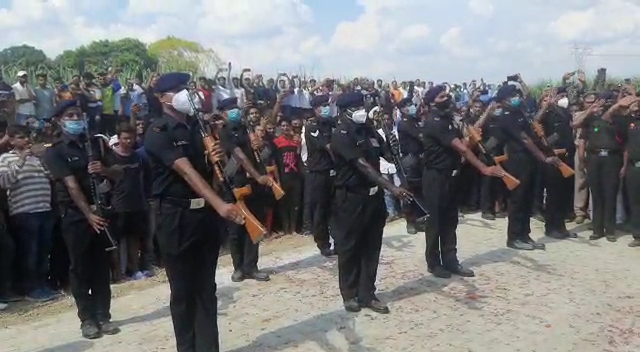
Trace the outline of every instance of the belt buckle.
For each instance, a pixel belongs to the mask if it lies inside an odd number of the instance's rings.
[[[336,171],[334,170],[330,170],[329,175],[330,176],[334,176],[336,175]]]
[[[200,209],[204,207],[205,205],[205,200],[202,198],[196,198],[194,199],[190,199],[190,204],[189,209]]]
[[[640,161],[636,161],[634,164],[634,166],[640,168]]]
[[[605,157],[609,156],[609,151],[607,150],[599,150],[598,152],[598,156]]]
[[[459,171],[457,170],[453,170],[451,175],[452,177],[457,175]]]
[[[371,196],[375,195],[378,191],[378,186],[374,186],[369,189],[369,196]]]

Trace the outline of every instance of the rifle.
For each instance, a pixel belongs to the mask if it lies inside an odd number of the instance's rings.
[[[90,174],[90,187],[93,204],[91,207],[95,214],[103,218],[112,211],[112,208],[105,196],[106,193],[110,191],[111,187],[108,181],[96,174]],[[85,150],[87,151],[87,155],[90,162],[99,161],[94,154],[91,139],[91,135],[89,131],[87,118],[86,114],[83,114],[83,118],[86,128],[86,135]],[[114,250],[118,247],[107,226],[100,232],[104,233],[110,245],[105,250],[109,252]]]
[[[263,240],[267,232],[266,228],[255,217],[248,208],[244,200],[252,193],[251,185],[246,185],[242,187],[234,187],[233,184],[224,172],[224,166],[222,161],[217,158],[214,152],[214,145],[218,139],[211,131],[208,125],[204,123],[196,109],[194,104],[189,96],[189,100],[195,113],[194,114],[199,124],[199,128],[205,149],[206,157],[212,165],[217,179],[223,187],[227,196],[233,195],[236,207],[242,212],[245,218],[244,226],[252,242],[256,244]]]
[[[262,160],[260,155],[260,151],[252,147],[253,153],[257,163],[263,167],[267,173],[273,173],[274,171],[277,176],[277,172],[275,166],[266,166]],[[280,185],[274,180],[271,185],[271,189],[273,193],[276,200],[280,200],[285,194]],[[248,133],[252,137],[251,140],[255,137],[255,132],[248,122],[245,125]]]
[[[388,125],[386,123],[380,116],[382,109],[380,106],[375,115],[375,119],[381,124],[385,139],[390,148],[393,163],[396,169],[396,173],[402,186],[405,187],[408,183],[404,169],[401,161],[400,152],[396,146],[391,141],[396,138],[389,129]],[[414,195],[411,199],[425,215],[415,220],[418,223],[425,224],[429,218],[430,215],[427,207],[423,203],[421,199]]]
[[[553,149],[550,145],[547,138],[545,137],[545,133],[543,128],[540,123],[536,121],[531,122],[532,129],[539,139],[541,143],[544,150],[543,150],[547,156],[557,156],[561,155],[566,154],[566,149]],[[561,173],[564,178],[570,177],[574,174],[574,170],[565,163],[561,161],[557,166]]]
[[[505,155],[494,157],[488,152],[486,146],[482,142],[481,136],[476,129],[469,125],[465,125],[468,135],[469,139],[473,144],[477,146],[480,153],[480,157],[484,163],[490,166],[495,166],[499,168],[505,174],[501,178],[504,183],[509,190],[515,189],[521,182],[513,176],[509,174],[501,167],[500,163],[505,161],[509,158]]]

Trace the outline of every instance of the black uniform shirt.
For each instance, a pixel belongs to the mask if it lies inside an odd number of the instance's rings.
[[[505,143],[508,154],[517,154],[528,153],[526,148],[522,140],[521,134],[524,133],[535,141],[536,140],[531,129],[529,120],[526,117],[523,112],[519,111],[506,111],[498,118],[500,130]]]
[[[543,114],[542,118],[540,122],[544,130],[547,139],[555,134],[556,136],[550,142],[552,148],[557,149],[561,148],[566,150],[571,154],[575,149],[575,144],[573,140],[573,129],[571,125],[572,118],[571,114],[567,109],[556,107],[556,108]]]
[[[383,154],[384,141],[374,128],[365,124],[359,125],[347,119],[345,119],[336,129],[333,133],[330,145],[333,154],[335,158],[335,167],[336,171],[335,182],[336,187],[370,188],[376,186],[376,183],[372,181],[358,169],[356,164],[358,159],[363,158],[377,171],[380,167],[380,158]]]
[[[181,158],[187,158],[199,174],[210,184],[213,180],[213,170],[208,166],[205,156],[205,150],[200,134],[197,119],[190,119],[183,123],[168,115],[164,115],[152,122],[145,134],[144,145],[151,165],[152,181],[152,198],[172,198],[187,199],[200,198],[197,194],[189,185],[172,167],[175,161]]]
[[[407,117],[403,117],[398,123],[397,132],[401,156],[411,155],[418,156],[423,152],[422,138],[423,138],[419,120],[417,118]]]
[[[586,141],[586,151],[594,151],[600,149],[604,149],[618,151],[622,151],[624,140],[624,135],[627,128],[625,124],[626,118],[622,116],[613,116],[612,123],[610,123],[602,119],[601,116],[591,115],[584,120],[582,132],[580,138]]]
[[[115,164],[123,167],[124,176],[113,185],[111,204],[116,212],[130,212],[141,211],[146,208],[146,202],[144,182],[146,173],[150,171],[147,167],[148,164],[143,162],[141,156],[134,152],[130,155],[126,156],[114,153]]]
[[[640,116],[629,117],[627,128],[627,144],[628,156],[629,162],[635,164],[636,162],[640,162]]]
[[[243,123],[227,122],[218,134],[222,148],[229,158],[231,159],[233,151],[236,147],[239,147],[255,168],[256,164],[253,148],[252,150],[249,134]],[[249,179],[246,170],[243,169],[242,166],[238,166],[236,173],[233,175],[232,180],[235,187],[243,187],[249,183]],[[259,173],[262,170],[258,170]]]
[[[91,180],[88,170],[89,158],[83,142],[73,139],[64,134],[46,150],[44,156],[44,163],[54,179],[54,187],[56,194],[57,200],[62,207],[77,207],[71,198],[64,182],[64,178],[70,176],[74,176],[78,183],[89,204],[93,204],[93,200],[91,190]],[[104,166],[109,166],[113,165],[115,161],[112,151],[105,146],[101,139],[95,137],[91,138],[92,146],[92,152],[96,155],[97,159],[101,159]],[[100,158],[101,151],[104,151],[104,157]]]
[[[306,126],[305,133],[305,138],[307,150],[307,169],[312,172],[320,172],[332,170],[334,166],[333,160],[326,146],[330,144],[333,126],[332,121],[321,121],[317,122],[313,122]]]
[[[454,126],[453,116],[444,112],[435,111],[424,121],[423,130],[424,159],[423,157],[425,167],[429,169],[448,170],[454,170],[458,169],[461,163],[461,158],[459,154],[451,145],[452,141],[456,138],[462,138],[460,130]]]
[[[500,129],[499,118],[498,116],[490,115],[485,121],[482,127],[482,141],[488,149],[489,148],[488,152],[494,156],[501,155],[504,153],[504,138],[502,130]],[[487,145],[490,140],[495,140],[495,143],[492,147],[491,145],[487,146]]]

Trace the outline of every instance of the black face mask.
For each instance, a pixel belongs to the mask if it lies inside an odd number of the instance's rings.
[[[442,111],[446,111],[450,109],[451,107],[452,100],[450,97],[445,100],[441,102],[435,103],[434,106],[438,109]]]

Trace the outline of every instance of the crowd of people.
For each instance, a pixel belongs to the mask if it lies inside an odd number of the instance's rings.
[[[305,235],[313,239],[323,257],[338,256],[340,290],[348,312],[368,308],[381,314],[390,310],[374,295],[383,224],[404,217],[408,234],[425,233],[427,270],[437,277],[474,276],[473,271],[460,265],[456,254],[458,217],[476,211],[487,221],[508,216],[507,246],[520,251],[545,248],[531,238],[530,218],[534,216],[545,222],[545,235],[557,239],[576,238],[565,223],[591,221],[593,239],[617,240],[620,225],[634,235],[630,247],[640,247],[640,170],[639,97],[630,81],[608,85],[600,78],[589,88],[583,71],[567,73],[559,86],[550,86],[535,98],[519,73],[496,85],[473,81],[456,85],[420,81],[390,82],[355,79],[349,82],[319,81],[281,74],[266,80],[248,69],[233,77],[231,64],[211,78],[177,74],[153,75],[146,84],[134,80],[122,83],[116,69],[94,75],[88,72],[50,86],[47,75],[39,74],[33,88],[25,71],[18,72],[15,85],[0,83],[1,138],[0,183],[2,190],[0,232],[0,309],[17,300],[50,301],[67,289],[76,299],[83,337],[92,338],[119,332],[119,328],[110,322],[110,283],[151,277],[156,267],[165,267],[172,291],[172,314],[179,350],[190,351],[195,333],[205,346],[217,346],[217,334],[208,334],[217,310],[203,297],[215,296],[215,268],[220,247],[226,242],[233,258],[233,281],[271,279],[258,268],[258,244],[247,225],[254,216],[266,236],[272,233]],[[209,315],[194,323],[194,312],[178,304],[194,300]],[[208,204],[227,222],[205,218],[200,211]],[[202,238],[214,228],[225,234],[218,240]],[[208,132],[216,143],[201,146]],[[248,206],[242,211],[227,205],[234,202]],[[209,159],[205,160],[196,148],[204,148]],[[217,182],[211,167],[219,164]],[[117,249],[105,251],[112,239]],[[221,196],[225,185],[233,192]],[[238,196],[243,188],[252,195]],[[87,231],[102,235],[87,237]],[[202,128],[200,135],[190,131]]]

